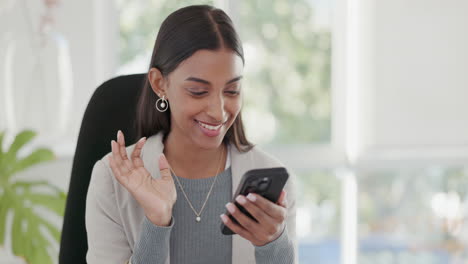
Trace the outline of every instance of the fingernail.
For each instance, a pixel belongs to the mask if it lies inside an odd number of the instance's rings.
[[[117,138],[118,140],[121,134],[121,131],[119,130],[118,129],[117,136]]]
[[[227,216],[225,214],[221,214],[220,217],[225,224],[227,221]]]
[[[235,206],[231,203],[227,203],[226,206],[227,209],[231,214],[235,212]]]
[[[252,193],[250,193],[247,195],[247,199],[248,199],[253,202],[257,201],[256,200],[255,194],[254,196]]]
[[[241,204],[245,204],[247,202],[245,198],[241,196],[237,196],[236,198],[237,199],[235,200]]]
[[[144,137],[140,139],[139,142],[142,142],[146,140],[146,137]]]

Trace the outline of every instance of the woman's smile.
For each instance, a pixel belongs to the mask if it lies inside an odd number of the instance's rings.
[[[195,119],[194,120],[198,125],[198,126],[203,133],[207,136],[212,137],[218,136],[221,132],[221,128],[227,123],[227,121],[223,123],[217,124],[203,122]]]

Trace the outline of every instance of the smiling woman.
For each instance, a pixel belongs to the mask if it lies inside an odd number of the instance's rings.
[[[240,77],[242,73],[243,63],[241,57],[231,50],[220,47],[220,50],[199,50],[183,62],[168,76],[164,77],[156,66],[150,69],[148,78],[154,93],[165,97],[169,103],[168,113],[160,113],[170,119],[171,126],[171,132],[168,136],[168,145],[175,145],[170,142],[178,135],[184,135],[181,139],[188,139],[177,143],[186,146],[194,146],[198,148],[211,149],[215,146],[219,146],[229,128],[234,125],[240,112],[242,99],[239,95]],[[239,126],[240,121],[234,126]]]
[[[179,11],[174,12],[163,22],[154,47],[148,78],[140,98],[137,117],[137,127],[140,137],[152,135],[160,131],[164,131],[164,141],[170,130],[172,122],[176,122],[175,128],[179,128],[184,125],[178,117],[183,113],[177,112],[171,117],[171,112],[181,110],[177,106],[185,106],[190,101],[194,104],[195,100],[182,95],[182,89],[188,90],[195,96],[205,92],[204,99],[197,103],[198,107],[209,103],[213,109],[221,109],[219,104],[225,100],[212,100],[219,98],[219,90],[229,89],[228,95],[233,95],[234,90],[238,92],[240,88],[240,80],[244,62],[243,51],[240,40],[230,20],[220,9],[213,11],[211,16],[206,16],[196,19],[189,14]],[[209,113],[213,116],[205,117],[201,116],[190,118],[190,122],[194,119],[207,123],[229,122],[221,136],[217,143],[218,145],[226,133],[226,141],[233,142],[239,151],[247,151],[253,147],[246,138],[240,112],[240,107],[242,100],[240,96],[226,100],[226,113]],[[161,99],[163,95],[168,99],[171,106],[167,112],[147,111],[157,99],[157,94]],[[206,140],[193,142],[201,146],[208,146]],[[179,19],[185,22],[183,27],[177,27]],[[172,89],[168,89],[171,83]],[[226,129],[232,125],[231,129]]]
[[[94,165],[88,192],[86,210],[86,224],[89,249],[87,255],[88,263],[181,263],[297,263],[295,234],[295,208],[294,175],[291,174],[278,201],[271,201],[252,193],[247,196],[240,195],[233,198],[232,194],[246,171],[262,168],[285,167],[282,163],[247,140],[241,118],[242,98],[241,84],[244,61],[242,45],[230,19],[222,10],[206,5],[183,7],[167,17],[159,30],[146,80],[139,98],[136,119],[136,128],[141,138],[136,144],[126,147],[124,134],[118,130],[117,140],[111,142],[112,151]],[[222,223],[238,234],[234,236],[224,236],[219,228]],[[252,218],[246,216],[235,204],[234,199],[244,206]],[[232,218],[225,214],[226,208]]]

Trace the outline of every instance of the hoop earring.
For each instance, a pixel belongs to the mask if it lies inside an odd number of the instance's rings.
[[[165,112],[168,108],[168,101],[166,100],[164,94],[163,97],[158,99],[156,102],[155,107],[159,112]]]

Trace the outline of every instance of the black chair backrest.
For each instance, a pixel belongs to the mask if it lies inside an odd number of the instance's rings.
[[[74,157],[61,237],[59,260],[59,264],[85,264],[88,246],[85,225],[85,213],[86,197],[92,170],[95,163],[111,150],[110,143],[112,139],[116,139],[116,134],[119,129],[125,134],[127,146],[136,143],[136,130],[134,124],[136,113],[136,106],[139,93],[146,79],[146,74],[136,74],[113,78],[99,86],[94,93],[87,107],[82,121]]]

